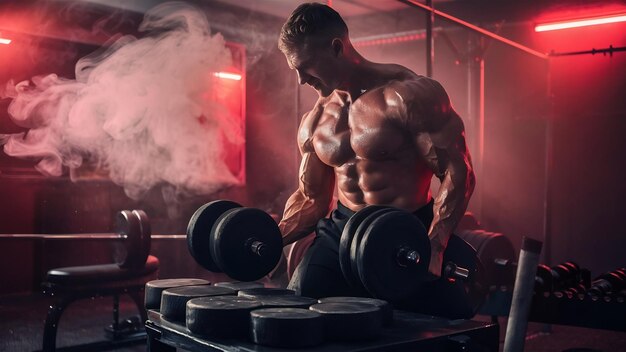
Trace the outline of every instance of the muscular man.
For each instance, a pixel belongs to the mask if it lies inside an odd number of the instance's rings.
[[[288,200],[280,226],[285,246],[315,231],[317,236],[293,276],[289,286],[303,295],[315,297],[352,294],[350,288],[344,281],[338,261],[338,246],[341,232],[348,218],[357,211],[369,205],[389,205],[412,212],[421,219],[428,231],[432,250],[429,271],[435,278],[441,275],[443,255],[449,237],[464,213],[475,184],[471,161],[464,138],[464,127],[461,119],[452,107],[446,92],[438,82],[416,74],[403,66],[370,62],[360,55],[351,44],[346,25],[338,13],[326,5],[310,3],[298,6],[282,27],[278,45],[286,57],[289,67],[296,71],[300,84],[307,84],[316,90],[319,97],[314,107],[302,117],[298,133],[298,143],[302,157],[298,188]],[[430,186],[433,174],[440,179],[441,185],[434,201],[431,195]],[[330,208],[335,187],[339,201],[329,218],[324,219]]]

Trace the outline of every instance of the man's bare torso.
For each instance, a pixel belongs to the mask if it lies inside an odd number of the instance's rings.
[[[414,85],[424,78],[396,65],[382,65],[383,69],[381,73],[383,83],[366,91],[352,102],[348,93],[336,90],[327,97],[321,97],[312,111],[305,116],[299,129],[299,143],[304,153],[310,152],[315,153],[320,160],[334,169],[339,201],[346,206],[355,211],[371,204],[385,204],[412,211],[422,207],[430,201],[430,183],[436,166],[428,163],[428,156],[431,152],[432,143],[420,143],[419,118],[413,114],[407,114],[407,97],[415,96]],[[388,76],[400,78],[384,80]]]

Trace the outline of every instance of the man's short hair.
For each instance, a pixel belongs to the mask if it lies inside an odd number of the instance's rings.
[[[345,39],[348,35],[348,29],[345,23],[339,14],[329,6],[318,3],[304,3],[295,9],[282,27],[278,43],[279,49],[285,53],[305,43],[306,39],[311,38],[326,40],[331,40],[334,38],[340,38]]]

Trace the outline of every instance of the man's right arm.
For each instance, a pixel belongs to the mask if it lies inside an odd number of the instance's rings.
[[[318,221],[328,213],[334,190],[334,172],[333,168],[323,163],[315,153],[312,147],[302,146],[302,160],[299,172],[299,182],[298,189],[291,195],[286,204],[283,217],[279,224],[279,227],[283,236],[283,245],[287,245],[296,241],[306,236],[314,230]]]

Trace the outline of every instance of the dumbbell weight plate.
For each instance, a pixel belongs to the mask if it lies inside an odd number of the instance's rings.
[[[501,267],[495,264],[496,259],[504,259],[512,262],[516,260],[515,250],[511,242],[507,237],[500,233],[493,233],[489,239],[483,243],[477,254],[483,264],[485,271],[485,275],[489,285],[495,284],[500,285],[512,285],[514,282],[514,272],[505,270]]]
[[[374,212],[384,209],[389,209],[389,206],[372,205],[364,208],[354,214],[347,222],[344,228],[340,239],[339,248],[339,256],[340,266],[345,279],[353,288],[362,288],[362,285],[359,280],[358,275],[355,271],[352,270],[352,264],[350,252],[352,242],[357,232],[357,230],[363,221]]]
[[[187,229],[187,240],[188,248],[192,256],[199,265],[212,272],[222,272],[222,269],[218,266],[213,257],[209,247],[212,229],[218,218],[229,210],[243,207],[239,204],[231,201],[222,200],[218,200],[206,204],[202,206],[194,213],[189,222]]]
[[[274,219],[268,214],[260,209],[250,208],[237,208],[227,212],[218,218],[212,231],[209,245],[211,254],[215,261],[228,276],[238,281],[253,281],[261,278],[269,273],[277,265],[282,253],[282,235]],[[262,242],[265,246],[262,255],[255,254],[249,247],[253,240]]]
[[[365,233],[373,221],[383,214],[389,212],[397,210],[393,208],[386,208],[384,209],[376,210],[364,219],[358,227],[350,245],[350,255],[351,269],[354,276],[359,286],[358,287],[364,292],[368,291],[365,286],[364,286],[359,277],[357,254],[360,243],[363,238]]]
[[[413,295],[427,278],[428,269],[431,252],[430,243],[426,229],[419,219],[414,215],[405,211],[395,210],[379,215],[375,213],[369,217],[375,217],[367,229],[359,245],[356,260],[360,280],[371,295],[377,298],[393,301]],[[420,261],[416,264],[403,266],[397,262],[397,255],[400,247],[407,247],[417,251],[420,256]]]
[[[116,214],[115,225],[115,229],[120,238],[113,241],[113,256],[114,262],[118,264],[121,268],[136,268],[140,266],[142,250],[142,233],[140,220],[132,211],[126,210],[122,210]],[[145,264],[146,256],[141,264]]]

